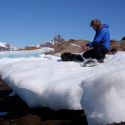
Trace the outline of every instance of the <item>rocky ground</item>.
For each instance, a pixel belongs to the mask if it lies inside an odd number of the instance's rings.
[[[55,49],[54,50],[53,52],[46,53],[49,54],[55,54],[67,52],[76,53],[82,53],[88,50],[89,49],[91,48],[86,47],[86,44],[89,42],[86,40],[70,40],[68,41],[62,42],[58,42],[53,45],[54,46],[50,46]],[[111,40],[110,45],[111,43],[111,49],[109,53],[109,54],[113,54],[117,52],[118,51],[125,51],[125,40],[121,40],[119,41],[115,40]]]
[[[48,54],[52,54],[53,55],[54,54],[67,52],[76,53],[80,53],[86,50],[87,49],[86,46],[85,46],[88,41],[84,40],[68,40],[70,41],[58,42],[56,43],[51,47],[55,49],[54,50],[53,52],[46,53]]]
[[[70,39],[70,40],[61,42],[59,41],[55,42],[54,44],[50,43],[47,44],[47,43],[43,45],[35,46],[26,47],[22,49],[19,50],[34,50],[39,49],[43,47],[47,47],[54,48],[54,51],[52,52],[45,53],[48,54],[55,55],[60,53],[60,54],[65,52],[76,53],[82,53],[88,50],[89,49],[91,49],[86,46],[86,44],[90,41],[84,40],[78,40]],[[113,39],[110,41],[111,47],[111,52],[110,50],[109,54],[113,54],[117,52],[118,51],[125,51],[125,39],[120,40],[118,41]]]

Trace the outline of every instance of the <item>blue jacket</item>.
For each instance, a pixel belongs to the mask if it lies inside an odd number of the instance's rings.
[[[110,27],[108,25],[104,24],[102,28],[100,30],[96,31],[96,34],[94,38],[93,42],[90,43],[89,46],[92,47],[94,43],[102,43],[102,44],[105,48],[110,49],[110,34],[108,28]]]

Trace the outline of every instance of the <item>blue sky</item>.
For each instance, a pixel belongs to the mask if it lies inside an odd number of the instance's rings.
[[[110,28],[111,36],[111,38],[119,40],[120,39],[124,36],[125,36],[125,9],[124,4],[125,6],[125,0],[0,0],[0,42],[8,42],[18,47],[22,47],[26,45],[30,45],[39,43],[43,41],[48,41],[52,39],[58,33],[67,40],[70,39],[84,39],[92,41],[95,33],[93,29],[89,26],[91,19],[95,18],[99,18],[102,22],[103,23],[109,24]]]

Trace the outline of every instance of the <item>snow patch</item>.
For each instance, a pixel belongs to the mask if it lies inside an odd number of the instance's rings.
[[[79,45],[70,43],[70,45],[80,48],[83,48]]]

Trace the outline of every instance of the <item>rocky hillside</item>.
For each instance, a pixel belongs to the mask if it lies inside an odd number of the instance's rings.
[[[54,54],[66,52],[77,53],[83,52],[86,48],[85,46],[88,41],[84,40],[74,40],[70,39],[72,40],[62,42],[58,42],[53,45],[52,47],[54,48],[54,52],[47,53],[50,54]]]
[[[35,45],[27,46],[23,48],[20,48],[20,50],[34,50],[39,49],[44,47],[48,47],[53,48],[54,45],[57,44],[64,42],[66,41],[60,36],[62,35],[57,34],[59,35],[54,36],[54,38],[50,41],[46,41],[42,42],[39,44]]]
[[[72,40],[62,42],[58,42],[51,46],[53,49],[54,47],[54,52],[46,53],[49,54],[54,54],[66,52],[76,53],[80,53],[85,51],[90,48],[86,47],[86,44],[90,41],[84,40],[76,40],[70,39]],[[111,52],[110,50],[109,54],[113,54],[117,52],[118,51],[125,51],[125,40],[121,40],[119,41],[115,40],[111,40],[110,45],[111,43]]]
[[[7,43],[1,42],[0,43],[0,51],[7,51],[16,50],[17,48],[12,46],[12,45]]]
[[[111,42],[111,52],[114,52],[112,53],[119,51],[125,51],[125,40],[121,40],[119,41],[115,40],[111,40],[110,44]]]
[[[54,48],[54,51],[52,52],[46,53],[49,54],[54,54],[66,52],[76,53],[80,53],[85,51],[89,48],[85,46],[87,45],[86,44],[90,41],[86,40],[74,40],[76,39],[65,40],[60,36],[62,35],[57,34],[59,35],[57,35],[50,41],[41,42],[40,44],[35,45],[27,46],[23,48],[18,49],[9,44],[0,42],[0,51],[4,51],[17,50],[33,50],[40,49],[44,47],[47,47]],[[113,39],[112,39],[110,43],[111,43],[111,52],[109,53],[114,53],[118,51],[125,51],[125,37],[122,38],[122,39],[118,41]]]

